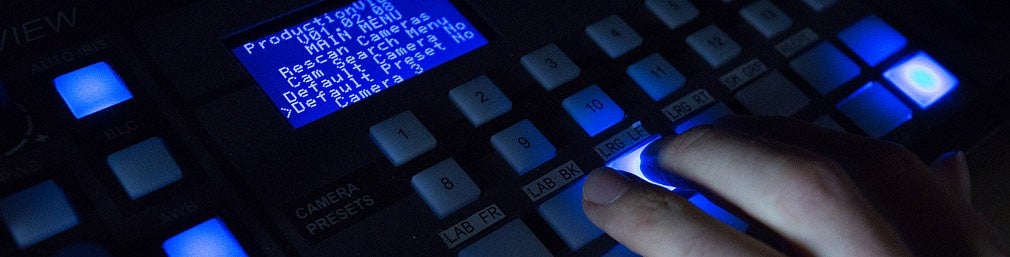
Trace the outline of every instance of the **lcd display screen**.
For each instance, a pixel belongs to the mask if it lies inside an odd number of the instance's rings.
[[[487,44],[487,39],[447,0],[363,0],[350,3],[296,23],[253,40],[238,43],[232,51],[280,112],[295,129],[356,103],[375,96],[385,90]],[[327,2],[313,7],[326,10]]]

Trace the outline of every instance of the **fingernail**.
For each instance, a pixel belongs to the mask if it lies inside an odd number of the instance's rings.
[[[584,191],[584,199],[591,202],[601,205],[609,205],[615,201],[629,189],[631,185],[627,179],[613,170],[608,168],[598,168],[591,173],[585,182]]]

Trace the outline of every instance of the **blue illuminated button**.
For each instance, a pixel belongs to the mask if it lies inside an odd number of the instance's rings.
[[[746,87],[736,93],[736,99],[753,114],[767,116],[791,116],[806,106],[811,100],[788,79],[784,77],[781,73],[776,71],[765,76]]]
[[[588,36],[611,58],[616,58],[628,52],[641,45],[643,41],[642,37],[622,19],[614,14],[597,22],[592,24],[585,29]]]
[[[846,115],[870,136],[875,138],[879,138],[889,133],[912,118],[912,110],[906,106],[895,96],[877,82],[870,82],[858,90],[852,95],[845,99],[837,105],[837,109]]]
[[[914,101],[923,109],[927,108],[953,90],[958,84],[958,79],[927,54],[923,52],[919,52],[910,58],[904,61],[884,72],[884,77]]]
[[[512,103],[508,97],[486,76],[481,76],[462,85],[453,89],[449,93],[449,97],[456,106],[474,126],[479,126],[509,111],[512,107]]]
[[[107,158],[107,163],[131,199],[137,199],[183,178],[182,172],[161,138],[151,138],[111,154]]]
[[[701,194],[697,193],[687,200],[712,217],[740,231],[746,231],[749,225],[739,218],[733,215],[724,209],[712,202]]]
[[[62,189],[56,185],[54,181],[49,180],[6,197],[0,200],[0,218],[7,227],[14,240],[21,249],[26,248],[58,234],[75,226],[79,223],[79,219],[67,199]]]
[[[613,248],[609,251],[600,257],[640,257],[640,255],[636,254],[624,245],[623,244],[619,244]]]
[[[688,36],[686,40],[687,44],[707,62],[713,67],[719,67],[742,53],[742,48],[728,35],[715,25],[710,25]]]
[[[399,166],[435,148],[436,144],[436,140],[433,136],[417,118],[412,112],[406,111],[392,117],[371,127],[369,134],[373,141],[382,151],[395,166]]]
[[[200,224],[186,230],[168,239],[161,245],[168,257],[240,257],[248,256],[240,244],[219,216],[206,221]]]
[[[133,98],[125,83],[117,73],[106,62],[99,62],[57,77],[53,81],[56,89],[75,117],[79,119]]]
[[[581,72],[580,68],[555,44],[551,44],[522,57],[521,62],[523,66],[541,85],[545,89],[549,91],[576,78]]]
[[[865,18],[839,33],[838,37],[863,60],[871,66],[875,66],[905,47],[908,41],[904,36],[882,20],[876,16],[871,16]]]
[[[510,165],[516,172],[520,176],[553,158],[556,154],[556,149],[552,143],[528,120],[523,120],[518,123],[507,128],[491,137],[491,144],[497,151]]]
[[[767,0],[763,0],[754,3],[744,8],[739,11],[740,15],[766,38],[771,38],[790,28],[794,21],[778,7]]]
[[[686,81],[686,77],[659,54],[654,53],[631,65],[627,69],[627,74],[654,100],[659,100],[671,94],[685,85]]]
[[[697,18],[701,12],[688,0],[646,0],[645,3],[646,7],[670,29],[674,30],[679,28],[688,22]]]
[[[525,224],[522,220],[516,219],[506,224],[490,234],[461,250],[458,255],[460,257],[511,257],[515,256],[534,257],[551,257],[553,256]]]
[[[723,103],[719,103],[698,114],[676,127],[675,132],[681,134],[694,127],[702,125],[708,125],[712,124],[720,118],[727,116],[732,115],[733,111]]]
[[[603,231],[594,225],[585,214],[582,209],[582,202],[583,186],[586,179],[583,178],[549,200],[545,202],[538,207],[538,212],[544,219],[571,249],[575,250],[580,248],[603,234]]]
[[[594,136],[614,125],[618,123],[624,118],[625,112],[605,93],[597,86],[594,85],[582,90],[567,98],[562,103],[563,107],[590,136]]]
[[[480,194],[480,190],[474,182],[458,164],[454,159],[448,159],[437,164],[423,171],[412,177],[411,182],[413,187],[432,210],[439,218],[443,218],[456,211],[466,205],[476,200]]]
[[[805,3],[809,6],[816,11],[822,11],[827,8],[832,6],[838,2],[838,0],[804,0]]]
[[[842,53],[838,48],[827,42],[823,42],[810,50],[791,61],[789,65],[795,71],[821,94],[825,95],[829,93],[845,83],[857,77],[860,73],[860,67],[854,62]]]

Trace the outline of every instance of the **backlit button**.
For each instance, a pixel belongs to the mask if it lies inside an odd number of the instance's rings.
[[[20,248],[24,249],[74,227],[79,223],[79,219],[67,199],[62,189],[50,180],[23,190],[0,200],[0,218],[7,227],[14,240]]]
[[[75,117],[79,119],[133,98],[125,83],[117,73],[106,62],[99,62],[57,77],[53,81],[56,89]]]
[[[461,250],[458,255],[460,257],[511,257],[515,256],[534,257],[550,257],[554,256],[550,252],[524,223],[521,219],[516,219],[506,224],[490,234]]]
[[[624,118],[625,112],[605,93],[597,86],[594,85],[582,90],[575,94],[565,99],[562,103],[563,107],[590,136],[594,136],[614,125],[618,123]]]
[[[774,72],[765,76],[739,91],[736,95],[736,99],[753,114],[767,116],[791,116],[800,110],[808,104],[810,100],[805,94],[795,87],[793,83],[778,72]]]
[[[720,118],[734,114],[731,109],[723,103],[717,103],[717,104],[696,115],[690,119],[677,126],[675,130],[676,134],[681,134],[694,127],[702,125],[708,125],[712,124]]]
[[[603,231],[594,225],[585,214],[582,209],[582,191],[585,179],[581,179],[557,195],[542,204],[538,208],[538,212],[544,219],[571,249],[576,250],[603,234]]]
[[[616,58],[636,48],[642,44],[643,40],[641,36],[635,31],[622,19],[614,14],[606,18],[587,27],[586,30],[587,35],[611,58]]]
[[[795,71],[821,94],[826,95],[840,86],[858,76],[861,71],[859,66],[845,55],[831,43],[823,42],[799,56],[790,62],[790,67]]]
[[[908,41],[904,36],[882,20],[876,16],[870,16],[860,21],[839,33],[838,37],[863,60],[871,66],[875,66],[905,47]]]
[[[710,25],[690,35],[686,40],[689,46],[713,67],[717,67],[722,65],[741,54],[742,48],[724,32],[715,25]]]
[[[432,134],[428,131],[412,112],[406,111],[375,125],[370,128],[370,136],[375,144],[376,144],[395,166],[399,166],[435,148],[436,141]]]
[[[523,120],[518,123],[507,128],[491,137],[491,144],[497,151],[510,165],[515,170],[518,175],[522,175],[553,158],[556,154],[556,149],[552,143],[528,120]]]
[[[161,138],[151,138],[111,154],[107,158],[107,163],[131,199],[137,199],[183,178],[182,172]]]
[[[556,45],[551,44],[522,57],[521,62],[524,68],[540,83],[542,87],[549,91],[576,78],[581,72],[580,68]]]
[[[688,22],[697,18],[700,13],[698,9],[687,0],[646,0],[645,3],[646,7],[670,29],[673,30],[679,28]]]
[[[838,104],[836,108],[847,116],[870,136],[875,138],[879,138],[889,133],[906,122],[912,119],[912,110],[906,106],[895,96],[877,82],[871,82],[858,90],[853,94]]]
[[[814,10],[819,12],[824,10],[832,6],[837,3],[838,0],[804,0],[804,2]]]
[[[413,176],[411,182],[413,187],[432,210],[439,218],[443,218],[477,199],[481,191],[474,182],[458,164],[455,160],[449,159],[433,166]]]
[[[740,10],[740,15],[746,20],[766,38],[771,38],[790,28],[793,22],[792,18],[785,14],[780,8],[776,6],[768,0],[763,0],[754,3]]]
[[[958,79],[927,54],[923,52],[919,52],[908,59],[901,62],[885,72],[884,75],[887,79],[911,99],[915,101],[920,108],[926,109],[952,91],[958,84]]]
[[[474,126],[480,126],[503,114],[508,112],[512,107],[512,103],[508,97],[486,76],[482,76],[453,89],[449,93],[449,97],[456,106]]]
[[[220,217],[211,219],[184,231],[168,239],[162,244],[162,248],[168,257],[243,257],[248,256],[238,241]]]
[[[627,74],[654,100],[659,100],[671,94],[677,90],[683,87],[686,82],[686,77],[661,56],[654,53],[635,63],[628,67]]]

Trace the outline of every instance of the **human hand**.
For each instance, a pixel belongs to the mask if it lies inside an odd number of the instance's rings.
[[[590,220],[616,240],[638,253],[647,256],[910,256],[1007,256],[1008,251],[999,244],[994,230],[970,206],[968,172],[962,153],[944,155],[929,167],[906,149],[893,143],[821,129],[800,121],[784,118],[735,117],[722,120],[716,125],[696,128],[665,142],[660,153],[660,166],[698,184],[708,194],[722,199],[783,239],[774,247],[733,229],[710,217],[679,196],[646,183],[631,181],[610,169],[598,169],[589,176],[585,185],[583,207]]]

